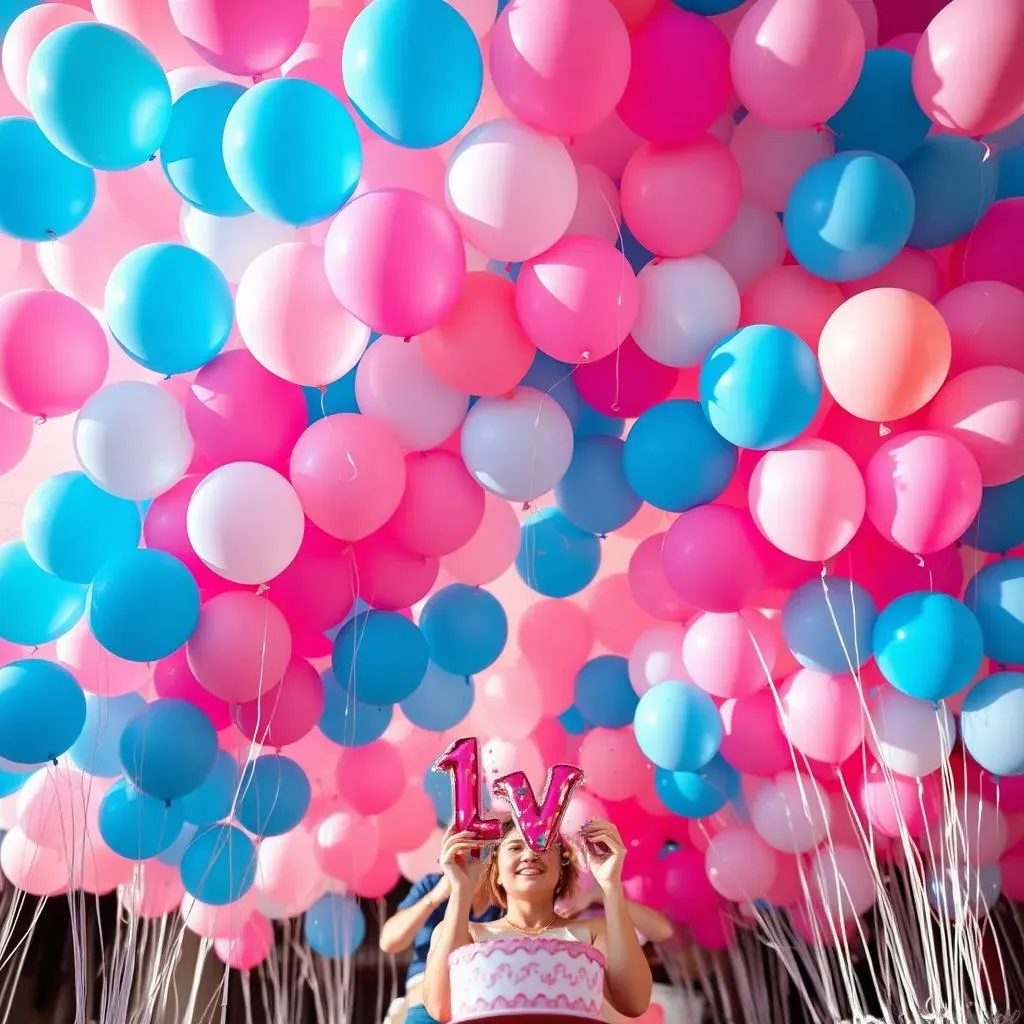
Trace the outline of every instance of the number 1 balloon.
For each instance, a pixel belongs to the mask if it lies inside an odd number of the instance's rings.
[[[478,738],[461,738],[452,743],[441,757],[436,760],[432,766],[433,771],[450,773],[452,786],[452,804],[453,808],[452,827],[455,832],[471,832],[481,840],[494,841],[501,837],[501,824],[497,819],[481,817],[482,799],[480,780],[480,747]]]

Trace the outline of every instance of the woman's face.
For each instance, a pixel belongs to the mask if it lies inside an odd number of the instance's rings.
[[[502,841],[497,849],[498,865],[498,879],[507,894],[529,896],[533,898],[543,894],[553,895],[559,880],[561,869],[561,847],[556,843],[539,855],[527,845],[518,831],[512,831]]]

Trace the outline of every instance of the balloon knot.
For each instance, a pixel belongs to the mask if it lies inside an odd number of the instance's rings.
[[[256,596],[260,596],[266,593],[269,589],[268,583],[260,583],[257,587],[256,592]]]
[[[156,154],[154,153],[148,157],[148,162],[151,162],[156,160]]]
[[[403,342],[407,344],[411,342],[411,336],[406,336],[403,338]]]
[[[963,545],[963,540],[959,539],[955,541],[955,545],[957,549],[962,549]]]
[[[654,256],[650,262],[651,266],[656,266],[661,264],[663,258],[660,256]]]
[[[590,350],[586,350],[580,354],[579,362],[584,363],[588,362],[592,359],[592,354]]]
[[[532,503],[528,501],[523,503],[521,511],[526,512],[531,511],[532,507]]]
[[[263,81],[264,77],[262,73],[257,73],[252,76],[252,80],[253,84],[258,84]]]
[[[926,563],[923,557],[919,554],[915,555],[917,563],[920,568],[926,568]]]
[[[173,378],[173,374],[166,374],[163,379],[167,381],[171,380]]]
[[[320,385],[318,389],[321,395],[326,395],[328,390],[327,385]]]
[[[984,154],[982,159],[982,163],[986,162],[993,156],[993,148],[988,142],[983,140],[982,145],[984,150]]]
[[[879,437],[888,437],[891,433],[891,428],[880,422],[878,431]]]
[[[513,263],[510,261],[505,263],[504,268],[505,273],[511,273]]]
[[[45,233],[50,240],[51,241],[56,241],[58,236],[52,229],[47,229]]]
[[[837,133],[827,123],[820,123],[814,127],[817,134],[827,133],[835,137]]]
[[[40,426],[44,425],[47,421],[47,418],[44,416],[39,416],[34,419],[35,425]]]
[[[620,408],[620,405],[617,401],[612,404],[611,408],[613,412],[618,412]]]
[[[57,767],[59,767],[59,761],[57,757],[52,757],[51,760],[52,766]]]

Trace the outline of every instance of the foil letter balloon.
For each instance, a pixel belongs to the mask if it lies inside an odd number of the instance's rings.
[[[452,827],[455,832],[471,832],[481,840],[494,841],[500,838],[501,824],[496,818],[485,819],[481,817],[482,801],[479,740],[475,738],[462,738],[451,744],[442,756],[435,761],[432,767],[436,772],[447,772],[451,775],[453,814]]]
[[[515,772],[495,780],[492,789],[496,796],[502,797],[509,803],[513,817],[526,843],[537,853],[541,853],[559,839],[560,827],[574,790],[583,782],[584,774],[578,767],[561,764],[552,767],[548,774],[541,802],[539,807],[529,780],[523,772]]]

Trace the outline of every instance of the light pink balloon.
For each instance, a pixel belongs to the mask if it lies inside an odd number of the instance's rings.
[[[318,895],[320,872],[315,853],[314,837],[305,828],[299,827],[285,834],[261,839],[257,851],[257,870],[253,885],[262,907],[267,901],[275,905],[279,915],[285,917],[304,912]]]
[[[839,447],[826,441],[811,439],[796,442],[782,449],[766,453],[757,463],[749,487],[750,514],[761,533],[782,552],[807,561],[825,561],[841,551],[854,537],[864,517],[866,505],[865,485],[859,469],[851,457]]]
[[[727,899],[748,903],[767,896],[774,881],[776,870],[776,854],[752,828],[734,826],[720,831],[713,837],[705,855],[705,867],[709,881],[716,891]]]
[[[941,781],[936,774],[919,780],[890,772],[875,761],[870,761],[861,783],[859,791],[855,790],[854,795],[862,812],[873,827],[888,836],[898,838],[905,832],[914,838],[920,836],[939,819],[942,803]]]
[[[904,248],[894,259],[879,271],[867,277],[843,284],[843,291],[848,297],[874,288],[897,288],[915,293],[933,303],[937,301],[945,289],[941,270],[934,256],[926,251]]]
[[[240,971],[247,972],[255,968],[266,959],[274,945],[274,932],[270,923],[261,913],[253,912],[244,923],[236,936],[216,939],[214,943],[214,949],[219,959],[227,966]]]
[[[344,748],[336,768],[336,776],[339,796],[348,807],[358,814],[367,816],[381,813],[397,803],[405,789],[406,779],[405,767],[400,754],[395,746],[381,738],[365,746]]]
[[[429,796],[420,788],[409,784],[397,802],[376,817],[376,823],[381,848],[400,854],[415,850],[427,840],[435,826],[436,810]]]
[[[469,541],[443,559],[444,570],[456,580],[473,585],[481,585],[494,581],[511,566],[519,552],[521,537],[519,523],[514,510],[508,502],[488,492],[485,496],[484,512],[479,526]]]
[[[620,801],[629,799],[634,796],[643,783],[646,771],[646,759],[638,748],[632,728],[619,729],[597,728],[589,730],[583,739],[578,756],[579,765],[585,773],[588,787],[596,795],[604,800]]]
[[[403,876],[410,881],[417,881],[427,874],[436,871],[439,852],[443,837],[442,832],[439,828],[435,828],[421,846],[414,850],[399,854],[397,860]]]
[[[378,530],[397,509],[405,488],[405,464],[399,442],[389,427],[366,416],[345,413],[328,416],[312,424],[297,441],[291,457],[290,472],[292,482],[309,519],[330,535],[345,540],[358,540]]]
[[[693,616],[694,608],[681,598],[672,587],[667,578],[661,556],[665,533],[657,533],[647,537],[637,546],[630,560],[628,572],[630,589],[636,603],[646,612],[661,620],[682,622]]]
[[[509,111],[519,120],[551,135],[573,135],[591,130],[613,111],[624,91],[630,71],[630,38],[622,18],[610,0],[513,0],[502,13],[490,35],[490,69],[497,92]]]
[[[291,658],[292,638],[286,619],[273,603],[265,597],[248,592],[237,591],[220,595],[203,604],[198,625],[187,645],[188,664],[200,684],[214,695],[229,702],[242,702],[254,699],[271,690],[281,682]]]
[[[732,81],[741,102],[758,119],[780,128],[803,129],[821,126],[848,100],[859,77],[865,54],[864,29],[848,0],[757,0],[746,12],[733,38],[731,54]]]
[[[621,231],[621,209],[618,190],[614,182],[603,170],[591,165],[577,163],[578,196],[576,209],[566,235],[584,235],[603,239],[614,244],[618,241]]]
[[[327,278],[336,298],[358,319],[380,333],[408,337],[425,332],[442,320],[456,305],[462,290],[466,272],[465,246],[454,221],[445,210],[417,192],[397,187],[365,194],[349,202],[335,218],[328,233],[324,255]]]
[[[118,855],[104,845],[97,832],[75,839],[70,852],[69,880],[71,887],[93,895],[108,895],[119,887],[130,883],[136,868],[137,864]]]
[[[180,879],[179,869],[164,864],[158,860],[152,859],[136,866],[134,876],[125,887],[123,897],[128,907],[140,917],[147,919],[160,918],[178,908],[184,895],[184,889]]]
[[[724,266],[741,292],[753,281],[765,272],[782,265],[787,249],[784,230],[778,216],[764,207],[743,199],[732,223],[721,237],[706,250],[706,254]]]
[[[669,148],[645,144],[633,154],[623,173],[621,185],[621,201],[624,220],[640,244],[658,256],[683,257],[699,253],[722,237],[732,222],[739,208],[741,196],[741,178],[739,166],[727,147],[712,135],[704,134],[683,145]]]
[[[474,729],[488,735],[499,735],[512,741],[529,737],[535,741],[534,732],[545,712],[540,683],[528,664],[524,661],[510,664],[499,662],[475,679],[475,698],[471,714]]]
[[[56,894],[69,883],[69,867],[64,850],[34,844],[19,827],[6,832],[0,845],[0,868],[11,883],[30,895],[42,897]]]
[[[374,821],[349,811],[338,811],[327,816],[318,826],[315,836],[315,854],[322,871],[332,878],[350,885],[372,868],[379,852],[379,841]]]
[[[92,0],[92,8],[99,21],[116,27],[136,37],[154,53],[166,69],[195,63],[195,54],[176,29],[167,3],[153,3],[149,0]]]
[[[881,445],[869,462],[865,472],[868,517],[879,532],[897,545],[917,554],[928,554],[945,548],[960,537],[976,516],[982,497],[982,475],[976,460],[962,442],[947,435],[924,431],[893,436]]]
[[[239,330],[250,353],[270,372],[290,382],[307,386],[324,386],[338,379],[354,367],[365,350],[369,337],[369,328],[339,303],[331,289],[324,267],[324,252],[313,244],[295,242],[273,247],[254,259],[242,276],[236,296],[236,314]]]
[[[843,292],[836,284],[815,278],[800,266],[785,265],[768,270],[749,284],[743,292],[741,302],[741,325],[773,324],[787,329],[798,335],[816,352],[821,332],[829,318],[844,300]]]
[[[351,113],[361,137],[372,134],[356,115],[345,92],[341,79],[339,56],[347,33],[363,5],[359,2],[346,4],[342,10],[335,6],[313,6],[310,12],[308,25],[301,43],[281,65],[282,76],[310,81],[328,90],[344,103]]]
[[[683,641],[686,630],[680,625],[669,625],[656,628],[646,632],[639,637],[629,654],[629,679],[636,693],[641,696],[650,688],[662,682],[687,680],[687,676],[682,659]]]
[[[101,194],[105,192],[119,212],[131,220],[147,241],[162,241],[177,242],[182,235],[183,206],[181,198],[168,181],[159,159],[153,159],[126,171],[111,172],[98,177],[97,185]],[[225,77],[215,74],[216,82]]]
[[[24,414],[18,413],[0,402],[0,475],[9,471],[19,464],[27,453],[31,444],[33,432],[33,420]]]
[[[324,703],[323,685],[319,673],[309,662],[301,659],[292,659],[280,683],[254,700],[235,705],[233,709],[233,717],[239,731],[248,738],[267,746],[278,748],[298,742],[315,727],[323,711]]]
[[[491,786],[495,780],[503,775],[516,771],[523,771],[531,783],[536,793],[541,792],[545,776],[545,766],[537,748],[529,739],[524,738],[513,742],[502,739],[491,739],[483,747],[481,753],[481,764],[485,786]],[[507,806],[504,801],[495,797],[494,806],[498,809],[503,809]]]
[[[760,785],[749,802],[750,817],[759,835],[775,850],[787,854],[806,853],[818,846],[829,834],[831,805],[827,795],[811,776],[805,773],[790,771]]]
[[[157,662],[153,670],[153,682],[156,695],[161,698],[184,700],[194,705],[204,712],[218,731],[225,731],[232,723],[232,713],[230,705],[202,687],[196,679],[189,667],[186,650],[182,648],[173,654]]]
[[[967,370],[985,366],[1005,366],[1024,372],[1024,346],[1019,345],[1019,326],[1024,320],[1024,292],[1001,282],[968,282],[950,291],[935,304],[945,321],[952,338],[952,362],[949,375],[954,376]]]
[[[912,81],[915,95],[923,111],[937,124],[968,136],[980,136],[998,131],[1024,115],[1024,69],[1020,57],[1024,43],[1024,8],[1015,0],[993,0],[985,5],[985,18],[977,17],[977,8],[968,0],[952,0],[929,23],[914,52]]]
[[[398,611],[411,607],[425,598],[436,582],[440,564],[436,557],[413,552],[403,546],[389,523],[380,530],[358,541],[354,546],[356,577],[359,597],[376,609]]]
[[[27,80],[29,63],[36,48],[47,35],[59,28],[71,24],[93,20],[87,11],[67,3],[49,2],[30,7],[14,19],[3,38],[2,57],[3,74],[12,93],[24,107],[28,108]]]
[[[928,428],[959,439],[973,455],[981,471],[984,487],[991,487],[1008,483],[1024,475],[1024,372],[1002,366],[990,366],[971,369],[947,381],[929,406]]]
[[[102,648],[93,636],[86,617],[82,617],[73,628],[58,639],[56,646],[58,660],[73,673],[84,691],[106,697],[112,697],[139,690],[145,686],[151,675],[151,669],[147,664],[121,660]]]
[[[187,929],[197,935],[210,940],[235,936],[254,911],[255,903],[255,894],[250,887],[247,893],[235,902],[224,905],[212,905],[204,903],[187,894],[181,899],[180,912],[182,922]]]
[[[0,402],[15,410],[37,417],[60,417],[76,411],[104,383],[109,361],[107,341],[100,323],[87,309],[70,297],[48,290],[24,290],[0,296]]]
[[[28,777],[18,794],[18,826],[33,843],[64,851],[81,842],[88,826],[96,824],[99,802],[109,783],[94,779],[71,765],[64,759],[56,765],[45,765]]]
[[[739,612],[724,614],[701,614],[688,627],[683,646],[683,662],[692,681],[707,693],[717,697],[744,697],[766,686],[776,661],[779,643],[774,625],[760,612],[752,608]]]
[[[634,601],[630,589],[628,577],[624,572],[600,578],[585,593],[586,606],[590,615],[596,641],[606,647],[609,651],[627,656],[640,635],[659,624],[658,620],[646,612]]]
[[[874,876],[866,855],[862,849],[846,844],[825,844],[809,858],[808,882],[811,893],[812,908],[832,919],[838,929],[865,913],[875,903],[876,889]]]
[[[592,165],[604,173],[614,182],[618,182],[629,159],[643,141],[633,130],[626,126],[617,113],[613,113],[593,130],[584,134],[570,137],[568,147],[578,166]]]
[[[780,726],[775,694],[766,687],[744,697],[727,699],[719,706],[723,727],[723,736],[720,755],[737,770],[752,776],[773,777],[784,771],[792,770],[794,764],[791,747]]]
[[[853,754],[863,742],[865,727],[858,684],[850,675],[833,676],[803,668],[787,679],[780,689],[782,724],[786,735],[795,748],[809,758],[830,764],[840,764]]]
[[[354,196],[359,196],[365,193],[389,189],[405,189],[421,194],[440,207],[445,205],[445,165],[435,151],[407,149],[393,144],[373,134],[363,142],[361,177]],[[341,89],[340,73],[335,67],[335,74]],[[337,59],[331,63],[337,66]]]

